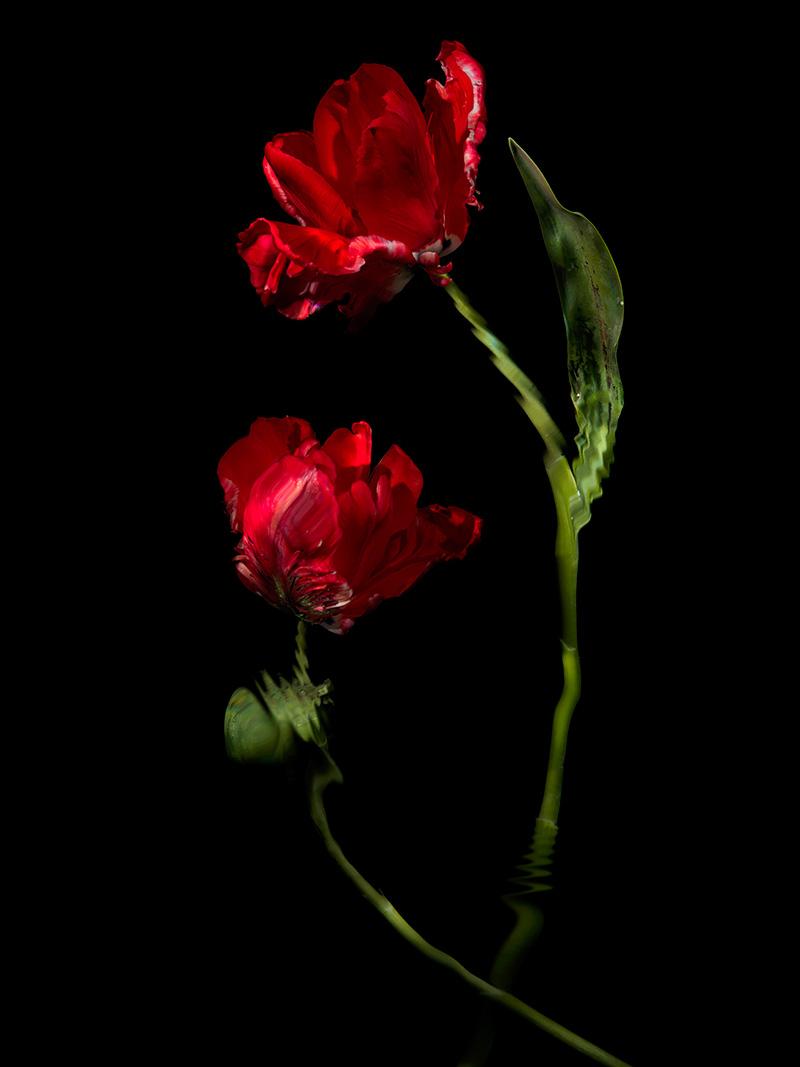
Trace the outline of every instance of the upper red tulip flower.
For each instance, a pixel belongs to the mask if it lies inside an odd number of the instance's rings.
[[[217,469],[233,529],[242,533],[236,565],[243,583],[275,606],[286,608],[305,621],[320,624],[338,634],[348,631],[356,619],[386,598],[401,595],[436,561],[462,557],[480,534],[481,519],[459,508],[435,505],[416,508],[423,481],[420,471],[398,446],[393,445],[371,473],[371,428],[364,421],[334,432],[321,447],[305,419],[257,418],[247,435],[228,449]]]
[[[272,304],[289,318],[302,319],[335,300],[348,316],[362,318],[393,297],[408,282],[417,263],[439,284],[446,284],[449,266],[441,263],[463,240],[468,228],[467,205],[477,206],[475,182],[479,160],[477,148],[485,136],[483,70],[459,42],[443,42],[438,59],[446,75],[445,83],[428,80],[423,111],[397,72],[380,64],[363,64],[351,78],[334,82],[316,109],[312,131],[281,134],[265,146],[264,172],[278,202],[298,224],[258,219],[240,235],[238,250],[250,268],[251,280],[265,305]]]

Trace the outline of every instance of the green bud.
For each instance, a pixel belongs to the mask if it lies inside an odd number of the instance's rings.
[[[256,695],[246,688],[238,688],[232,696],[225,713],[225,741],[228,755],[236,761],[273,763],[282,762],[292,753],[294,741],[291,725],[285,720],[281,721],[268,711]]]
[[[225,737],[228,756],[239,762],[277,763],[286,761],[293,753],[296,738],[322,746],[326,744],[322,706],[331,691],[331,684],[328,680],[318,687],[297,676],[292,683],[279,676],[278,683],[264,670],[256,684],[258,695],[245,688],[238,688],[230,699],[225,716]]]

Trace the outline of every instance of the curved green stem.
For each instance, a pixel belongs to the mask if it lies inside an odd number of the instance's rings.
[[[516,881],[521,882],[521,895],[509,895],[504,898],[515,913],[514,926],[498,950],[490,973],[493,983],[508,989],[542,928],[541,910],[528,898],[528,894],[548,889],[549,864],[558,826],[569,725],[580,695],[581,681],[577,628],[578,519],[584,509],[572,470],[563,452],[564,437],[547,410],[539,390],[514,362],[506,346],[494,335],[457,285],[452,283],[445,288],[460,314],[470,323],[473,333],[488,350],[495,366],[518,391],[518,399],[545,445],[544,462],[554,501],[557,521],[555,552],[558,572],[561,608],[562,691],[554,712],[549,757],[544,791],[533,837],[531,851]],[[477,1029],[469,1052],[460,1067],[481,1067],[488,1057],[492,1042],[492,1019],[484,1017]]]
[[[473,333],[490,352],[494,364],[519,393],[519,400],[545,445],[545,466],[554,500],[557,520],[556,551],[561,605],[561,633],[563,680],[562,692],[554,713],[550,753],[544,794],[537,822],[556,828],[560,806],[568,731],[572,714],[580,696],[581,682],[577,629],[577,592],[578,548],[575,515],[581,512],[581,500],[573,473],[563,452],[564,437],[546,409],[540,393],[534,384],[517,366],[506,347],[489,330],[486,322],[475,310],[454,282],[444,288],[459,311],[471,324]]]
[[[561,455],[564,443],[563,435],[547,411],[540,393],[532,381],[524,374],[511,357],[508,349],[498,338],[489,331],[486,321],[472,306],[466,296],[455,283],[451,282],[445,289],[459,312],[471,324],[473,333],[490,352],[493,363],[504,377],[518,390],[520,403],[542,438],[547,450],[547,457],[555,461]]]
[[[331,832],[323,799],[324,790],[332,782],[342,783],[341,772],[326,750],[319,750],[322,764],[311,776],[309,798],[311,816],[323,839],[327,850],[337,864],[363,895],[394,928],[404,938],[425,956],[456,974],[473,989],[597,1062],[608,1067],[630,1067],[625,1062],[592,1044],[509,993],[487,982],[468,970],[453,957],[429,943],[405,920],[382,893],[375,889],[347,858]]]

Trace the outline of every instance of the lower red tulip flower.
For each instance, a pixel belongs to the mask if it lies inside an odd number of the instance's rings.
[[[217,469],[233,529],[243,534],[237,554],[237,569],[244,584],[277,607],[288,609],[301,619],[343,634],[353,625],[353,621],[385,599],[402,594],[436,561],[463,557],[480,532],[481,519],[459,508],[434,505],[419,509],[417,503],[423,483],[421,472],[399,446],[393,445],[371,473],[371,429],[366,422],[355,423],[351,429],[338,429],[320,446],[306,420],[290,418],[257,418],[247,435],[228,449]]]
[[[250,268],[251,280],[265,305],[273,305],[290,318],[303,319],[334,300],[348,316],[362,318],[401,290],[419,264],[437,284],[446,284],[449,266],[440,262],[464,240],[468,226],[467,205],[477,206],[475,183],[479,159],[477,148],[486,134],[482,68],[459,42],[444,42],[438,57],[446,76],[445,83],[428,80],[423,111],[399,75],[391,67],[364,63],[351,78],[334,82],[317,107],[312,132],[294,132],[277,136],[265,146],[264,171],[277,201],[295,223],[257,219],[240,236],[238,250]]]

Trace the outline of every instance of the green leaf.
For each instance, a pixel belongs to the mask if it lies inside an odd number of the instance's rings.
[[[602,493],[601,481],[608,474],[612,459],[617,424],[623,404],[623,393],[616,355],[623,319],[623,296],[619,276],[608,248],[593,224],[581,214],[566,210],[558,201],[541,171],[519,145],[509,139],[511,151],[537,213],[548,254],[554,269],[567,333],[568,371],[578,427],[576,442],[579,452],[572,466],[582,503],[574,515],[576,533],[589,519],[591,502]]]

